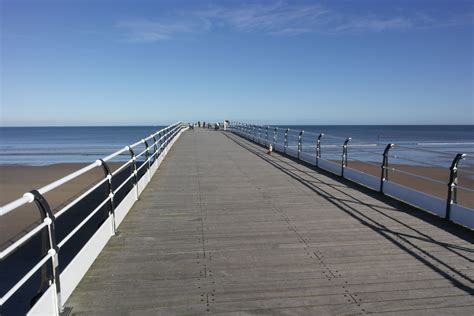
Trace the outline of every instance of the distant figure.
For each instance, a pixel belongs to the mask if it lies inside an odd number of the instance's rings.
[[[273,148],[271,143],[268,148],[267,154],[270,155],[272,154]]]
[[[201,122],[199,120],[198,122],[198,126],[200,129],[201,125]]]
[[[203,122],[203,128],[207,127],[206,126],[206,122],[204,120]]]

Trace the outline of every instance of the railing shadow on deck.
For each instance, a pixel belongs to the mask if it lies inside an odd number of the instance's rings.
[[[347,180],[310,164],[305,163],[281,152],[276,155],[268,156],[265,152],[258,150],[262,145],[233,134],[225,132],[224,135],[241,147],[254,154],[291,177],[334,205],[347,214],[355,219],[363,225],[371,229],[449,281],[456,287],[470,294],[474,294],[474,288],[467,284],[473,284],[474,280],[468,276],[421,247],[409,240],[414,239],[437,245],[464,259],[468,262],[473,263],[472,259],[458,251],[474,254],[474,250],[469,248],[435,240],[434,238],[380,210],[378,206],[366,203],[344,191],[343,186],[325,182],[310,174],[308,168],[332,179],[350,188],[363,193],[396,209],[392,210],[385,208],[386,211],[394,211],[406,213],[434,226],[450,233],[467,242],[474,243],[474,237],[470,230],[454,223],[445,221],[436,216],[415,208],[409,205],[368,189],[363,186]],[[411,230],[420,236],[413,235],[389,229],[382,223],[371,218],[354,207],[354,203],[360,204],[381,215]],[[351,201],[337,197],[318,186],[315,182],[333,189],[347,196]],[[316,181],[308,181],[297,173],[303,173]],[[284,157],[296,163],[297,165],[290,165],[280,157]],[[444,271],[436,265],[442,266],[454,275]],[[467,285],[454,277],[455,276],[466,281]],[[436,262],[436,264],[427,260],[425,256]],[[300,165],[305,168],[296,168]]]

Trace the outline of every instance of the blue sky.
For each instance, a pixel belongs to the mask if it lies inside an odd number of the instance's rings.
[[[214,121],[224,119],[279,124],[474,124],[473,67],[473,25],[474,9],[472,1],[457,0],[289,1],[119,1],[105,0],[47,1],[1,0],[1,122],[2,126],[57,125],[140,125],[161,124],[179,120],[192,121]]]

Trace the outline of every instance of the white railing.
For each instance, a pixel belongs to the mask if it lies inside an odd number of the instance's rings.
[[[50,274],[41,280],[39,295],[31,303],[32,308],[27,313],[31,315],[57,315],[63,311],[63,305],[107,242],[117,232],[117,228],[123,219],[154,174],[171,147],[183,131],[187,129],[185,124],[178,122],[167,127],[129,146],[123,148],[60,179],[41,188],[26,193],[20,198],[5,205],[0,208],[0,217],[16,210],[27,204],[35,202],[41,214],[41,222],[27,233],[9,245],[0,252],[0,260],[3,269],[9,257],[25,248],[26,243],[42,234],[41,250],[42,256],[37,262],[7,289],[5,293],[0,293],[0,314],[3,314],[5,306],[12,298],[32,277],[35,273]],[[96,168],[103,169],[105,176],[100,180],[53,214],[44,194],[54,190]],[[60,272],[59,265],[60,256],[64,248],[92,218],[108,205],[108,212],[104,220],[90,238],[80,248],[78,252],[73,254],[73,258]],[[102,188],[107,183],[105,198],[101,201],[93,201],[98,204],[92,209],[80,209],[81,214],[87,214],[80,222],[63,237],[57,241],[57,219],[67,215],[91,194]],[[115,158],[128,152],[131,157],[112,172],[108,164]],[[20,306],[10,306],[9,311],[14,314],[22,313]],[[122,174],[130,167],[130,175]],[[121,199],[116,198],[119,194],[123,194]],[[134,153],[142,147],[142,152]],[[114,183],[116,179],[122,183]],[[52,268],[47,268],[50,263]]]
[[[461,172],[473,176],[474,171],[458,167],[460,162],[466,158],[466,154],[460,153],[454,155],[444,152],[389,143],[384,145],[360,143],[355,144],[351,143],[352,138],[335,136],[321,133],[317,134],[300,130],[293,130],[270,126],[262,126],[237,122],[231,122],[229,129],[234,133],[266,147],[272,145],[272,150],[283,153],[379,192],[412,205],[474,230],[474,209],[458,202],[458,192],[461,191],[467,196],[466,200],[472,201],[474,197],[474,190],[458,183],[458,173]],[[445,199],[400,184],[389,179],[389,174],[397,174],[419,179],[428,183],[443,185],[446,191]],[[403,170],[398,165],[389,165],[389,160],[406,161],[412,165],[441,168],[449,172],[449,178],[444,181],[412,171]],[[377,168],[379,176],[375,176],[364,171],[349,167],[348,161],[360,162],[371,168]],[[414,151],[423,153],[425,160],[414,159],[403,155],[403,151]],[[431,162],[430,154],[440,156],[451,165],[443,166]],[[375,158],[367,159],[357,158],[360,153]],[[397,149],[401,154],[393,153]]]

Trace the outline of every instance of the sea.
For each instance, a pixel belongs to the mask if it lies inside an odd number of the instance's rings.
[[[92,162],[140,140],[163,128],[165,126],[111,126],[92,127],[0,127],[0,165],[47,165],[59,163]]]
[[[398,147],[393,148],[392,155],[402,163],[412,164],[427,163],[443,167],[447,167],[457,153],[466,153],[465,166],[474,166],[474,125],[351,125],[279,125],[276,134],[277,142],[283,142],[285,129],[289,129],[288,140],[290,147],[296,147],[299,131],[304,131],[302,139],[303,151],[313,154],[318,134],[325,133],[321,140],[322,156],[328,159],[339,159],[343,142],[349,137],[348,157],[355,160],[379,162],[385,146],[389,143],[395,143]],[[163,126],[104,126],[102,127],[0,127],[0,165],[46,165],[58,163],[92,162],[141,139],[163,128]],[[269,139],[273,139],[274,127],[269,127]],[[262,130],[262,138],[266,131]],[[407,160],[403,161],[404,156]]]

